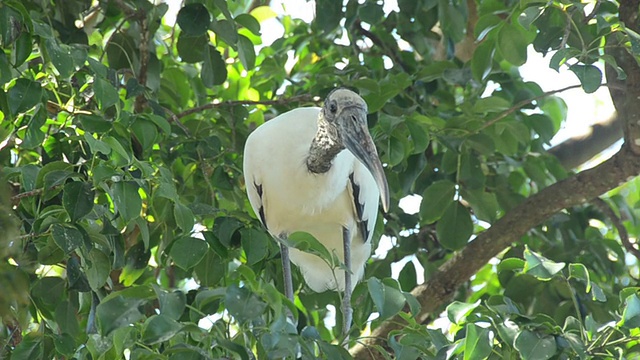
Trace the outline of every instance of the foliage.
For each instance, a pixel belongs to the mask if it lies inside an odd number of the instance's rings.
[[[316,294],[306,288],[299,273],[294,273],[295,304],[283,297],[279,252],[250,210],[241,179],[242,145],[255,126],[293,107],[314,105],[335,86],[355,87],[369,104],[369,122],[389,179],[393,206],[376,230],[395,239],[391,251],[367,264],[365,279],[355,288],[353,341],[398,312],[409,324],[390,335],[385,347],[370,348],[398,358],[522,359],[624,357],[637,352],[640,305],[637,289],[638,265],[619,238],[621,224],[634,239],[640,234],[638,180],[632,180],[607,195],[606,204],[614,217],[591,205],[569,208],[530,230],[523,239],[486,266],[457,291],[455,300],[423,324],[412,318],[421,305],[409,292],[419,284],[414,263],[406,262],[396,279],[391,278],[391,265],[407,258],[420,261],[427,279],[470,240],[531,195],[569,175],[545,149],[568,112],[562,100],[521,79],[516,68],[527,61],[527,46],[551,55],[550,67],[575,73],[585,92],[594,92],[602,83],[601,62],[613,67],[622,80],[626,76],[604,46],[627,48],[635,57],[640,54],[640,35],[619,22],[617,2],[599,0],[594,7],[576,1],[398,1],[399,10],[386,13],[378,2],[316,0],[316,20],[310,24],[248,1],[186,1],[172,24],[168,5],[135,0],[45,2],[0,0],[0,162],[6,191],[0,199],[0,358],[142,359],[259,358],[349,358],[336,336],[341,326],[326,320],[341,301],[335,292]],[[412,193],[424,198],[417,214],[404,213],[397,201]],[[453,44],[478,41],[467,59],[455,58]],[[262,36],[277,21],[285,33],[271,44],[263,44]],[[297,315],[297,328],[285,320],[289,310]],[[322,254],[312,241],[300,245]],[[435,319],[444,324],[444,333],[432,326]]]

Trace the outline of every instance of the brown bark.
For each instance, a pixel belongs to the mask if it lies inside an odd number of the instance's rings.
[[[624,91],[609,87],[624,133],[625,143],[618,153],[608,160],[591,169],[583,171],[542,190],[511,210],[441,267],[428,282],[415,288],[412,293],[423,306],[415,321],[421,322],[443,307],[453,296],[456,290],[491,259],[513,243],[518,241],[528,231],[555,213],[563,209],[581,204],[623,184],[640,173],[640,140],[640,116],[640,69],[634,58],[624,49],[618,49],[611,53],[627,75],[625,82],[616,79]],[[402,328],[405,323],[401,316],[395,316],[374,329],[371,335],[350,350],[355,359],[385,359],[374,349],[368,348],[369,345],[383,345],[391,332]],[[628,0],[620,2],[620,18],[628,27],[638,31],[638,8],[640,0]]]

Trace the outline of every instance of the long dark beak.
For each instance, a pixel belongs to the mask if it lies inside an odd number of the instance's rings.
[[[343,125],[343,130],[342,139],[345,146],[356,158],[362,162],[372,175],[379,189],[384,213],[388,212],[389,208],[389,192],[387,180],[374,143],[368,130],[366,118],[366,111],[358,107],[350,107],[344,109],[341,113],[339,123]]]

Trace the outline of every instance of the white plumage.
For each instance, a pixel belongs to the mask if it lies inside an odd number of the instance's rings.
[[[257,128],[246,140],[244,156],[244,174],[248,196],[253,209],[273,237],[281,240],[298,231],[310,233],[330,251],[335,253],[350,271],[332,268],[322,259],[314,255],[280,245],[285,283],[285,294],[290,300],[294,299],[291,277],[290,261],[299,267],[309,287],[316,292],[332,289],[344,291],[342,302],[343,318],[343,333],[347,339],[352,319],[351,294],[356,282],[363,277],[365,263],[371,252],[371,239],[377,216],[378,202],[381,197],[385,212],[389,205],[389,191],[383,168],[367,126],[367,105],[361,97],[348,89],[336,89],[328,95],[322,108],[300,108],[283,114]]]
[[[276,238],[298,231],[304,231],[310,233],[331,251],[335,251],[339,259],[344,260],[342,231],[345,226],[351,235],[351,251],[353,286],[364,275],[364,265],[371,253],[371,239],[377,215],[380,194],[375,181],[368,169],[346,148],[336,156],[329,171],[322,174],[311,173],[306,165],[310,145],[317,133],[320,108],[310,107],[296,109],[278,116],[259,127],[248,137],[245,147],[244,173],[248,196],[253,209],[258,215],[262,207],[268,231]],[[290,260],[299,267],[309,287],[316,292],[328,290],[344,290],[344,271],[339,269],[332,270],[324,261],[316,256],[294,249],[290,249]],[[352,173],[353,184],[359,188],[357,202],[363,206],[362,219],[358,218],[350,177]],[[358,225],[358,221],[364,221],[368,232],[365,239]],[[256,185],[262,187],[262,196],[260,196]]]

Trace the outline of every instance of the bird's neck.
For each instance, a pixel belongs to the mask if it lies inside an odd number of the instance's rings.
[[[316,135],[311,143],[307,160],[307,166],[310,172],[319,174],[326,173],[331,168],[333,160],[344,148],[340,143],[336,141],[337,135],[322,118],[318,122],[318,129]]]

